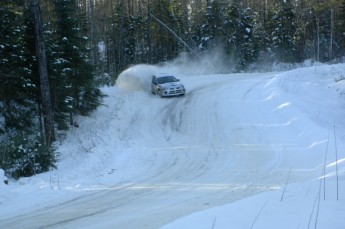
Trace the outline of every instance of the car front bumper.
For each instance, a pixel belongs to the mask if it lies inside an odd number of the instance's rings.
[[[187,92],[186,91],[184,88],[179,88],[175,89],[172,89],[162,90],[161,96],[164,97],[174,96],[183,95]]]

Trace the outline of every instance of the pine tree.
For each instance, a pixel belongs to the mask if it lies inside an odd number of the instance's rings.
[[[255,42],[253,33],[254,29],[254,18],[250,8],[246,7],[239,1],[235,0],[229,6],[224,8],[227,12],[226,13],[226,17],[223,24],[224,32],[225,37],[224,42],[226,44],[225,48],[228,55],[235,63],[235,71],[241,71],[245,70],[248,65],[254,61],[256,57]]]
[[[339,19],[336,27],[338,32],[337,33],[338,35],[336,39],[337,44],[339,44],[340,49],[338,54],[337,55],[338,57],[342,57],[345,56],[345,35],[344,37],[345,31],[345,0],[342,0],[339,13]]]
[[[225,17],[225,12],[224,5],[216,0],[214,1],[207,1],[206,10],[204,17],[203,23],[202,24],[197,31],[195,39],[197,44],[200,51],[210,50],[223,44],[225,31],[223,26],[226,20]]]
[[[33,16],[31,6],[24,6],[19,1],[18,5],[9,3],[4,8],[0,8],[0,16],[3,20],[0,36],[0,60],[1,73],[0,96],[1,118],[0,136],[2,140],[0,144],[0,167],[6,170],[6,173],[15,178],[23,176],[29,176],[46,171],[53,167],[55,162],[55,156],[54,149],[49,145],[43,144],[46,142],[39,128],[41,122],[37,118],[39,115],[40,93],[35,41]]]
[[[134,63],[142,63],[147,61],[149,56],[148,51],[147,36],[148,32],[147,30],[148,26],[147,24],[148,22],[147,17],[144,16],[143,11],[142,5],[139,5],[139,12],[137,16],[134,21],[134,24],[135,38]]]
[[[152,45],[153,61],[154,63],[167,61],[176,57],[175,48],[178,44],[174,37],[156,20],[151,22],[152,41]],[[170,8],[170,2],[167,0],[152,0],[152,5],[151,14],[153,15],[153,19],[156,18],[165,24],[168,28],[173,28],[174,23],[172,14]]]
[[[334,57],[339,59],[345,56],[345,0],[335,0],[333,8],[334,8],[334,36],[333,53]]]
[[[127,38],[125,44],[125,53],[127,62],[130,63],[134,64],[135,63],[135,59],[136,43],[138,29],[137,25],[138,21],[138,18],[133,16],[130,16],[126,21],[126,22],[125,26],[127,27],[126,32],[126,36]]]
[[[296,52],[295,45],[294,36],[296,32],[295,16],[294,11],[293,3],[289,0],[279,0],[278,8],[276,12],[271,19],[272,19],[273,26],[272,37],[273,49],[277,56],[279,61],[286,62],[290,62],[290,63],[295,61],[295,50]]]
[[[56,72],[54,86],[54,106],[60,126],[59,127],[63,129],[67,127],[66,123],[68,119],[71,125],[73,125],[73,114],[78,113],[84,115],[93,110],[99,105],[101,96],[100,91],[94,83],[93,68],[87,47],[87,30],[85,20],[85,15],[80,12],[75,0],[70,0],[60,1],[56,0],[55,3],[57,23],[56,38],[57,47],[55,47],[56,53],[53,61]]]
[[[0,18],[2,18],[2,22],[0,25],[0,81],[0,114],[2,121],[0,127],[0,134],[3,133],[13,131],[27,131],[33,124],[33,113],[32,115],[33,104],[30,96],[29,96],[32,83],[24,74],[31,69],[23,68],[18,68],[18,66],[23,66],[25,61],[24,56],[24,49],[22,39],[23,28],[22,25],[22,17],[20,13],[22,8],[22,5],[16,5],[9,1],[4,7],[0,7]]]
[[[270,36],[266,30],[268,29],[265,26],[265,21],[263,17],[263,14],[255,13],[253,22],[254,24],[253,30],[254,42],[254,51],[257,64],[260,65],[272,62],[271,57],[273,56],[271,47]]]
[[[188,14],[187,10],[186,1],[181,1],[173,0],[171,3],[171,15],[173,23],[173,29],[176,34],[184,41],[188,44],[192,43],[191,42],[191,38],[188,35],[189,27],[190,29],[190,24],[188,18]],[[175,46],[175,48],[174,52],[175,52],[177,56],[180,52],[187,51],[184,45],[179,45]]]
[[[254,39],[253,30],[254,25],[253,24],[253,16],[250,8],[243,8],[242,10],[241,8],[240,19],[240,23],[238,24],[237,33],[237,38],[238,36],[236,50],[237,64],[236,69],[237,71],[241,71],[245,70],[247,66],[255,61],[257,53],[256,52],[254,43],[255,43]]]
[[[190,1],[191,12],[190,10],[189,16],[190,24],[190,28],[188,32],[191,38],[191,41],[197,50],[201,50],[203,49],[201,40],[202,28],[204,20],[205,14],[206,3],[203,2],[205,1],[200,0]]]
[[[239,42],[239,33],[241,21],[241,12],[240,5],[239,1],[233,1],[229,6],[229,8],[227,12],[227,18],[225,26],[226,30],[226,48],[228,55],[230,55],[233,59],[236,55],[237,53],[237,46]]]

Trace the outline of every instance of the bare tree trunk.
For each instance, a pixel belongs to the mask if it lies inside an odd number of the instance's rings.
[[[89,29],[90,45],[92,56],[92,61],[91,59],[93,66],[96,62],[96,58],[98,50],[95,48],[94,41],[94,27],[92,19],[93,9],[93,4],[91,0],[88,0],[87,5],[87,16]]]
[[[319,17],[318,13],[315,14],[316,28],[316,61],[319,61],[320,59],[320,26]],[[315,38],[314,41],[315,43]]]
[[[148,3],[147,11],[148,9],[148,35],[147,33],[148,41],[147,39],[148,45],[148,63],[152,64],[152,39],[151,22],[151,0],[146,0],[148,1],[147,5]]]
[[[115,64],[116,60],[115,53],[115,42],[113,41],[109,41],[112,40],[107,37],[113,37],[114,35],[114,27],[115,15],[113,1],[111,0],[109,0],[111,9],[111,24],[109,28],[110,28],[111,33],[108,32],[107,34],[108,34],[106,39],[107,47],[107,59],[108,73],[109,73],[116,70]]]
[[[44,127],[45,141],[46,145],[50,145],[53,141],[57,140],[55,138],[53,114],[51,106],[50,88],[49,83],[47,68],[47,64],[45,50],[45,46],[43,34],[43,27],[41,17],[40,6],[38,0],[33,0],[32,4],[32,8],[34,16],[35,22],[35,33],[36,47],[39,64],[40,86],[41,92],[42,108]]]
[[[263,5],[263,22],[265,29],[266,27],[266,9],[267,11],[266,6],[267,8],[266,0],[264,0],[263,3],[262,7]]]
[[[123,70],[126,64],[125,47],[125,30],[124,26],[125,14],[125,7],[124,0],[120,0],[120,25],[119,44],[119,62],[120,70]]]
[[[332,60],[333,58],[333,38],[334,34],[333,36],[334,32],[334,9],[332,5],[331,12],[331,23],[330,40],[329,55],[329,59]]]
[[[127,2],[128,8],[128,12],[129,16],[133,16],[134,14],[134,5],[133,0],[128,0],[128,4]]]

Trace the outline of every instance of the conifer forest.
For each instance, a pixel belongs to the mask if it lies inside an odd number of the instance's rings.
[[[1,0],[0,9],[0,166],[6,173],[14,178],[36,174],[54,168],[58,159],[58,154],[55,149],[56,142],[69,128],[77,128],[76,116],[87,115],[101,105],[102,99],[101,86],[114,84],[118,74],[130,66],[137,64],[155,64],[168,62],[184,54],[193,59],[208,55],[216,50],[221,52],[228,72],[242,72],[259,70],[259,66],[277,63],[297,64],[309,60],[316,62],[331,63],[344,61],[345,51],[345,0]]]

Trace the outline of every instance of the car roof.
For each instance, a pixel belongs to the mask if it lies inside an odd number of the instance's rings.
[[[153,75],[157,77],[157,78],[169,76],[174,76],[172,74],[166,73],[160,73]]]

